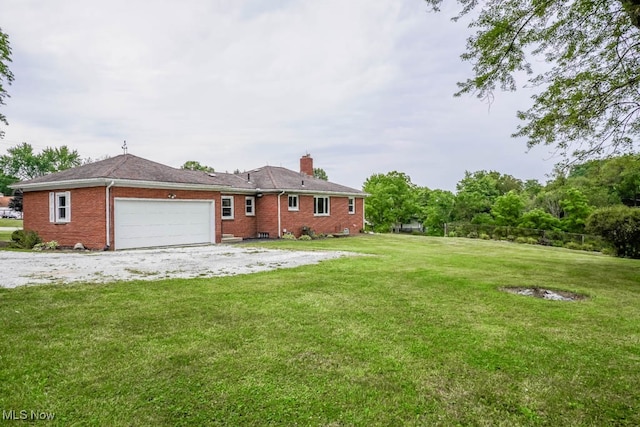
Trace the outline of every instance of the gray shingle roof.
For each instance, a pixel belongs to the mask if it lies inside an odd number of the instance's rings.
[[[267,166],[239,174],[217,173],[210,174],[205,172],[178,169],[129,154],[125,154],[25,181],[12,185],[13,188],[30,187],[36,189],[39,184],[50,184],[58,182],[88,181],[101,179],[110,180],[144,181],[151,182],[219,187],[226,187],[224,191],[281,191],[342,193],[346,194],[365,195],[362,191],[311,177],[305,174],[280,167]]]
[[[96,179],[102,178],[107,179],[121,179],[125,180],[201,184],[213,184],[209,177],[205,174],[187,170],[177,169],[129,154],[124,154],[115,157],[39,177],[22,182],[17,185]]]

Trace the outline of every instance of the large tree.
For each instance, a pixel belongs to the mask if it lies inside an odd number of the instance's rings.
[[[481,170],[473,173],[466,171],[463,179],[456,184],[457,192],[455,211],[455,216],[457,220],[468,221],[473,219],[475,215],[484,214],[489,214],[496,198],[511,191],[521,192],[523,188],[523,182],[510,175],[500,173],[496,171],[489,171]]]
[[[5,105],[4,99],[9,96],[4,85],[10,85],[14,78],[13,75],[9,69],[8,64],[11,60],[11,51],[8,36],[0,29],[0,105]],[[5,116],[0,111],[0,122],[7,126],[8,124]],[[4,132],[0,129],[0,138],[4,137]]]
[[[416,187],[411,181],[409,176],[401,172],[394,171],[386,174],[374,174],[366,180],[363,187],[364,191],[370,194],[365,205],[365,216],[368,222],[373,225],[375,231],[389,231],[397,224],[408,223],[419,214]]]
[[[53,148],[47,147],[40,153],[35,153],[32,146],[26,142],[19,145],[7,149],[7,154],[0,156],[0,174],[13,180],[13,182],[20,180],[25,180],[81,165],[81,160],[80,156],[76,150],[71,151],[65,146],[58,148]]]
[[[530,108],[517,114],[524,122],[513,135],[527,138],[529,147],[541,144],[553,146],[569,160],[627,151],[634,149],[634,140],[640,133],[640,0],[457,0],[461,8],[454,20],[466,17],[472,19],[469,25],[475,32],[468,38],[466,51],[460,56],[473,64],[473,76],[460,84],[456,95],[475,93],[478,97],[491,100],[496,89],[512,91],[517,89],[516,77],[523,72],[529,75],[527,84],[539,87]],[[425,0],[433,10],[438,10],[444,0]]]

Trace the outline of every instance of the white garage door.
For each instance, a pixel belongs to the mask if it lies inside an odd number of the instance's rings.
[[[131,199],[125,199],[115,198],[114,227],[115,250],[121,249],[210,243],[215,243],[214,214],[214,201],[192,200]]]

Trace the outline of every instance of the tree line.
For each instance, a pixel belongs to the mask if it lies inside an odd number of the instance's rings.
[[[521,180],[511,175],[493,171],[465,172],[464,177],[457,183],[455,192],[415,185],[407,174],[395,171],[384,174],[374,174],[365,181],[363,190],[371,195],[366,200],[365,217],[373,231],[388,232],[405,224],[416,222],[423,225],[427,235],[442,236],[445,232],[445,223],[462,222],[481,225],[493,225],[575,233],[590,233],[600,235],[608,239],[618,254],[626,256],[640,257],[640,166],[640,154],[629,154],[606,159],[591,160],[566,169],[556,168],[550,180],[544,184],[536,180]],[[614,241],[621,236],[623,242]]]

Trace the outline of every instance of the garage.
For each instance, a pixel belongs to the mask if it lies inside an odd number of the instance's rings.
[[[214,200],[175,200],[116,198],[114,202],[114,237],[116,250],[134,248],[215,243]]]

